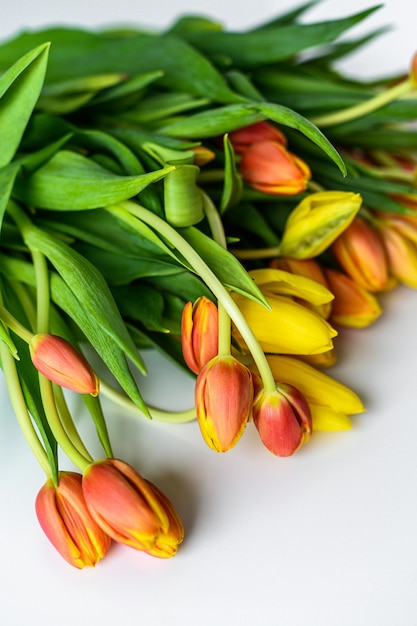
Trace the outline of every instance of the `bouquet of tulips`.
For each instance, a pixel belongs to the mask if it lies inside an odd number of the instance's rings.
[[[321,23],[300,23],[309,3],[246,32],[229,32],[213,19],[183,15],[166,32],[143,32],[139,27],[101,31],[61,28],[24,33],[0,45],[0,216],[0,362],[18,423],[47,477],[35,501],[40,526],[62,556],[75,567],[93,566],[106,554],[112,539],[158,557],[173,557],[183,537],[183,524],[170,499],[126,462],[114,457],[100,398],[102,393],[146,419],[180,422],[196,419],[206,444],[216,452],[226,452],[238,443],[247,426],[256,428],[265,449],[280,457],[292,455],[318,430],[341,430],[351,428],[349,416],[365,410],[357,393],[327,373],[338,357],[332,340],[344,327],[365,328],[382,313],[378,295],[400,283],[417,287],[417,196],[415,177],[417,134],[410,123],[416,118],[417,65],[413,61],[409,73],[372,82],[349,79],[334,68],[337,61],[378,34],[339,41],[348,29],[363,20],[375,9]],[[184,412],[164,411],[143,402],[135,371],[145,373],[142,350],[157,349],[196,378],[195,406]],[[81,394],[102,446],[102,458],[93,458],[76,427],[67,396]],[[65,468],[65,457],[78,471]]]

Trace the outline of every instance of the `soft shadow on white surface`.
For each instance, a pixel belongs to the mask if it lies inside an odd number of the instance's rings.
[[[137,625],[213,626],[412,626],[417,622],[415,592],[417,581],[417,514],[415,442],[417,438],[416,333],[417,293],[401,287],[383,298],[384,316],[368,330],[343,332],[335,342],[341,361],[331,373],[362,395],[369,411],[354,418],[352,431],[345,433],[316,433],[310,443],[291,459],[276,459],[263,448],[251,424],[236,448],[221,456],[204,446],[196,424],[169,425],[138,419],[107,402],[105,406],[116,455],[122,456],[171,496],[185,522],[186,538],[174,560],[159,560],[117,545],[94,570],[77,571],[66,564],[47,542],[35,518],[33,502],[45,478],[25,445],[17,425],[1,378],[0,453],[2,476],[0,483],[0,606],[3,626]],[[295,6],[295,2],[258,2],[250,5],[234,2],[155,2],[150,5],[125,0],[113,5],[96,1],[59,3],[42,0],[32,3],[14,2],[2,18],[1,33],[4,38],[21,28],[61,22],[91,25],[131,21],[165,26],[182,11],[208,12],[230,24],[246,26],[270,18],[281,8]],[[367,73],[406,69],[414,43],[414,21],[407,18],[407,1],[389,2],[373,25],[392,23],[400,29],[361,57],[367,61],[352,59],[352,68]],[[187,408],[192,401],[192,380],[172,370],[158,355],[148,354],[150,375],[143,385],[145,396],[170,408]],[[345,15],[368,6],[364,1],[328,2],[320,3],[310,14],[317,18]],[[82,411],[78,417],[80,428],[93,440],[93,429]]]
[[[417,499],[414,492],[417,461],[414,442],[417,436],[415,373],[417,338],[414,330],[417,294],[403,288],[385,296],[385,315],[374,327],[364,331],[351,331],[339,341],[343,362],[335,368],[334,375],[365,395],[369,412],[354,418],[354,429],[347,433],[316,433],[310,443],[291,459],[276,459],[263,448],[251,424],[237,447],[225,455],[218,455],[203,445],[196,424],[166,425],[139,420],[107,405],[107,413],[116,451],[156,483],[174,500],[186,526],[186,539],[177,556],[170,561],[157,560],[121,546],[114,546],[109,555],[93,570],[74,571],[52,550],[37,524],[33,510],[33,500],[44,479],[22,441],[5,399],[2,407],[0,451],[4,477],[0,484],[3,513],[1,520],[0,602],[7,626],[52,626],[58,618],[59,626],[93,623],[201,625],[218,624],[310,626],[385,626],[414,624],[415,617]],[[81,416],[80,427],[87,428],[86,419]],[[158,367],[164,379],[163,366],[159,361]],[[187,386],[183,400],[189,400]]]

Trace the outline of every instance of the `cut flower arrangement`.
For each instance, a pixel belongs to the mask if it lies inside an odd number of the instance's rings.
[[[185,531],[174,504],[136,469],[114,456],[101,403],[102,394],[145,419],[179,423],[196,420],[205,443],[216,452],[226,452],[237,445],[246,428],[255,428],[266,451],[280,457],[291,456],[312,438],[314,431],[351,429],[350,417],[366,410],[356,392],[330,375],[337,358],[334,339],[345,327],[366,328],[381,315],[380,295],[400,283],[417,287],[417,194],[415,180],[417,134],[412,124],[416,116],[417,60],[411,60],[409,73],[368,82],[349,78],[334,68],[339,59],[367,44],[379,31],[354,40],[342,36],[376,9],[318,24],[302,20],[311,2],[245,32],[228,32],[213,18],[182,15],[167,31],[154,33],[135,27],[101,31],[60,28],[24,33],[0,44],[0,218],[0,360],[12,405],[23,434],[47,477],[36,499],[36,513],[42,529],[63,558],[77,568],[96,565],[115,541],[163,559],[175,555]],[[146,374],[142,351],[156,348],[195,378],[195,406],[184,412],[166,411],[144,403],[136,373]],[[103,453],[94,459],[78,430],[68,399],[71,393],[80,394],[93,421]]]

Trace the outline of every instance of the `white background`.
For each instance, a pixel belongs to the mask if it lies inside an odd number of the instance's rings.
[[[19,432],[1,379],[0,444],[0,613],[3,626],[66,626],[91,624],[201,626],[412,626],[417,625],[417,507],[416,478],[417,401],[415,370],[417,355],[417,293],[402,287],[383,297],[384,316],[366,331],[343,332],[336,341],[339,363],[332,374],[355,389],[363,398],[369,411],[353,419],[354,429],[347,433],[316,433],[311,442],[291,459],[276,459],[263,448],[251,424],[236,449],[219,456],[202,443],[196,424],[170,426],[138,420],[105,402],[115,451],[161,487],[174,501],[185,523],[186,538],[177,556],[165,562],[117,545],[95,569],[75,570],[65,563],[46,540],[36,521],[33,504],[44,477]],[[167,26],[182,12],[206,13],[234,29],[249,27],[266,20],[296,3],[261,0],[252,3],[192,0],[140,2],[119,0],[115,3],[39,0],[30,3],[14,1],[1,13],[0,36],[5,39],[24,28],[61,23],[94,26],[133,22],[151,27]],[[407,69],[415,47],[414,6],[406,0],[391,0],[356,33],[386,24],[394,30],[344,64],[347,71],[369,77]],[[192,382],[152,355],[146,355],[151,372],[143,387],[146,398],[162,400],[164,408],[188,408],[192,401]],[[309,20],[343,16],[368,7],[368,2],[323,2],[310,11]],[[94,434],[82,411],[78,421],[87,439]]]

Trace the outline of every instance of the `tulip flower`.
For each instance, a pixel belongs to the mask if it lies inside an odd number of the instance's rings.
[[[40,524],[47,537],[64,559],[73,566],[80,569],[86,566],[94,566],[100,559],[104,557],[111,543],[111,539],[93,519],[86,505],[82,489],[82,476],[74,472],[60,472],[59,477],[59,484],[55,486],[52,479],[48,479],[37,495],[35,506],[37,516]]]
[[[264,351],[271,353],[302,354],[318,354],[329,350],[333,348],[332,338],[338,334],[321,316],[299,303],[294,301],[293,296],[305,299],[315,304],[319,304],[332,299],[332,294],[323,286],[310,279],[272,268],[267,270],[256,270],[249,272],[264,295],[269,305],[269,309],[237,293],[232,295]],[[237,341],[241,341],[238,333],[234,328],[233,333]]]
[[[286,258],[278,258],[271,261],[270,268],[278,269],[313,280],[328,289],[328,285],[322,268],[315,259],[302,259],[302,260],[285,257]],[[299,297],[295,301],[299,301],[309,308],[316,312],[327,320],[330,314],[332,305],[330,299],[328,301],[314,304],[310,301]]]
[[[382,239],[387,254],[389,271],[392,276],[398,281],[410,287],[417,288],[417,247],[414,241],[408,236],[404,236],[403,231],[402,232],[394,227],[394,223],[390,222],[386,223],[381,222],[378,226],[378,230]]]
[[[217,355],[218,349],[218,313],[217,306],[210,300],[207,297],[203,296],[196,300],[194,304],[188,302],[183,309],[182,320],[182,332],[181,336],[183,357],[188,366],[194,373],[198,374],[203,366],[215,356]]]
[[[89,394],[97,397],[99,389],[99,381],[96,374],[83,355],[68,342],[62,338],[55,335],[47,334],[36,334],[32,338],[29,344],[30,353],[33,364],[46,378],[59,385],[81,394]]]
[[[242,153],[255,143],[262,141],[269,140],[276,141],[284,146],[288,144],[285,136],[279,129],[268,122],[264,121],[261,121],[238,129],[230,132],[228,136],[236,153]]]
[[[156,557],[165,558],[174,556],[184,533],[182,523],[172,503],[157,487],[142,477],[133,467],[121,460],[111,458],[94,462],[88,466],[84,472],[82,487],[87,506],[96,523],[114,540]]]
[[[267,393],[262,389],[255,398],[253,406],[253,420],[263,443],[273,454],[284,457],[291,455],[299,449],[301,445],[308,440],[312,431],[312,420],[310,408],[302,393],[292,386],[284,384],[278,384],[275,392]]]
[[[347,414],[342,412],[338,412],[329,407],[320,405],[316,405],[309,403],[314,431],[340,431],[349,430],[352,428],[352,424]]]
[[[289,152],[282,144],[274,140],[263,140],[255,143],[245,150],[240,161],[240,169],[243,179],[252,187],[266,194],[275,195],[291,195],[300,193],[304,191],[311,176],[311,171],[307,164],[295,155]]]
[[[291,212],[286,222],[280,246],[280,256],[300,259],[305,259],[314,257],[322,253],[350,224],[359,210],[362,201],[360,195],[352,192],[334,191],[324,191],[311,194],[304,198]]]
[[[325,406],[338,413],[356,414],[365,410],[361,400],[353,390],[323,372],[308,364],[293,357],[278,355],[268,355],[267,359],[275,380],[294,386],[302,393],[310,405],[318,405]]]
[[[345,326],[353,328],[361,328],[366,327],[373,323],[380,315],[382,311],[379,303],[374,294],[367,291],[361,287],[346,274],[330,269],[326,269],[325,273],[331,290],[335,296],[333,303],[330,321],[336,325]]]
[[[342,268],[355,282],[368,291],[374,292],[384,289],[388,283],[388,270],[385,250],[378,232],[366,221],[361,216],[357,216],[350,225],[334,242],[332,246],[332,252]]]
[[[195,402],[198,421],[203,438],[209,447],[218,452],[224,452],[234,447],[242,435],[247,423],[251,416],[253,397],[253,385],[251,373],[245,366],[232,356],[218,356],[211,360],[200,372],[197,379],[195,391]]]

